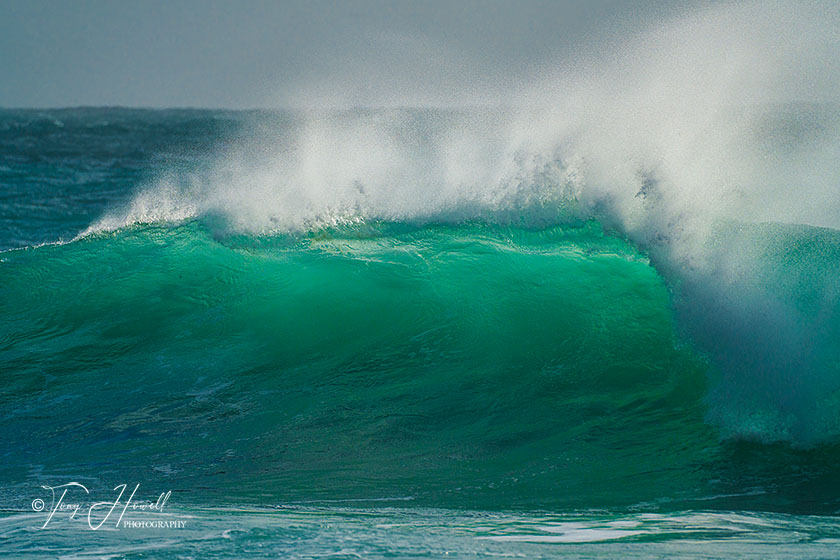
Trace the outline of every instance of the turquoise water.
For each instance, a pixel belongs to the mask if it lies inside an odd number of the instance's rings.
[[[620,225],[608,203],[589,207],[550,181],[563,166],[539,161],[535,172],[517,176],[516,190],[451,202],[445,192],[421,201],[385,200],[372,183],[352,183],[325,212],[289,226],[288,215],[303,216],[320,201],[275,195],[240,164],[214,167],[257,130],[282,145],[303,118],[295,114],[94,110],[0,112],[0,332],[1,550],[12,556],[185,557],[261,555],[269,557],[465,557],[838,556],[840,393],[840,287],[837,274],[840,234],[832,228],[719,220],[691,258],[674,258],[682,244]],[[139,484],[144,501],[172,490],[165,512],[129,511],[129,519],[184,519],[185,527],[91,531],[85,520],[61,509],[44,529],[53,487],[73,481],[86,485],[66,498],[84,504],[115,498],[114,486]],[[411,113],[406,144],[428,150],[453,117]],[[249,153],[261,170],[277,153]],[[192,177],[173,188],[172,174]]]

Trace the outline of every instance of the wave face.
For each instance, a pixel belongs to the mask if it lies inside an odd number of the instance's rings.
[[[181,501],[251,503],[304,500],[409,499],[416,504],[493,509],[503,507],[615,507],[655,500],[663,507],[759,507],[828,512],[837,505],[835,445],[821,445],[808,450],[727,440],[706,420],[710,403],[738,389],[753,396],[759,411],[775,411],[774,391],[787,391],[792,400],[806,398],[793,387],[762,386],[747,378],[708,382],[713,366],[677,333],[668,286],[637,248],[591,221],[537,229],[481,224],[419,226],[397,223],[367,223],[296,235],[214,237],[212,226],[199,220],[176,225],[139,226],[74,242],[3,253],[3,438],[8,444],[2,474],[8,482],[89,473],[170,482],[182,490]],[[795,229],[784,234],[806,246],[825,232]],[[831,395],[812,395],[814,406]]]
[[[143,226],[64,244],[4,253],[3,295],[4,439],[14,452],[3,467],[6,480],[24,480],[36,469],[52,476],[99,472],[172,481],[180,488],[208,489],[191,498],[226,501],[403,498],[426,504],[479,507],[585,507],[628,505],[655,498],[679,504],[749,501],[777,506],[778,490],[768,498],[766,484],[802,492],[785,468],[795,459],[820,480],[834,471],[824,463],[833,446],[802,452],[721,442],[718,433],[705,421],[708,363],[676,336],[667,286],[639,250],[590,221],[535,230],[477,224],[415,226],[396,223],[369,223],[301,235],[215,238],[209,225],[195,221],[176,226]],[[840,494],[833,493],[817,503],[830,508]],[[748,496],[742,496],[744,479],[754,477]],[[748,464],[746,473],[730,465],[731,460]]]
[[[217,242],[202,222],[192,222],[176,227],[145,226],[67,244],[5,254],[3,308],[11,310],[4,321],[5,426],[27,426],[27,430],[5,433],[22,464],[61,464],[63,472],[87,472],[103,460],[112,468],[158,470],[185,487],[224,487],[226,497],[243,500],[267,494],[284,499],[407,497],[433,503],[512,505],[558,503],[630,502],[682,482],[661,480],[663,471],[684,471],[705,460],[700,450],[716,441],[703,420],[704,364],[675,340],[666,287],[641,253],[592,223],[535,230],[478,225],[416,227],[393,223],[367,224],[301,236],[239,237]],[[628,475],[647,481],[642,491],[625,488]],[[588,488],[594,478],[602,481],[596,490]]]

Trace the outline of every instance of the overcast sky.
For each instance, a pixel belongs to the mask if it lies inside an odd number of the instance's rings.
[[[449,105],[470,102],[502,102],[505,91],[620,35],[696,7],[697,2],[612,0],[391,2],[368,0],[290,2],[169,0],[150,0],[133,2],[5,0],[0,3],[0,107],[43,107],[90,105],[226,107],[274,107],[320,103]]]

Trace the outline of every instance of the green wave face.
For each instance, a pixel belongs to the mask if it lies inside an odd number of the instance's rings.
[[[397,224],[369,224],[296,237],[214,239],[202,223],[194,222],[176,227],[145,227],[86,238],[72,243],[4,253],[2,267],[0,354],[7,380],[0,394],[6,414],[0,427],[12,450],[0,469],[5,480],[24,480],[34,464],[50,475],[89,473],[172,481],[187,493],[180,500],[258,501],[403,498],[438,506],[529,507],[621,505],[662,497],[694,499],[722,491],[713,463],[721,452],[714,429],[703,423],[706,365],[674,335],[668,289],[644,256],[618,238],[605,236],[597,222],[534,231],[477,225],[417,227]]]

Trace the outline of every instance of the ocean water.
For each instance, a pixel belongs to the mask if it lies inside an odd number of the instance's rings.
[[[686,141],[683,152],[620,150],[620,135],[598,129],[608,151],[593,150],[593,140],[551,119],[499,110],[369,110],[305,112],[92,109],[0,110],[0,551],[6,557],[188,558],[581,557],[840,557],[840,213],[836,213],[837,110],[820,106],[775,105],[726,117],[731,126],[702,145]],[[534,123],[561,132],[548,137]]]

